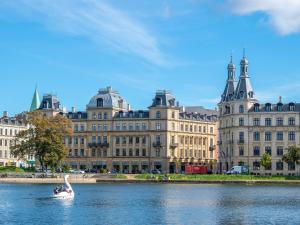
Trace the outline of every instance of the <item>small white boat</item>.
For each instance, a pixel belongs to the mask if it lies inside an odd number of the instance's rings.
[[[57,187],[53,190],[53,196],[54,198],[65,199],[73,199],[75,194],[69,182],[68,181],[69,175],[65,175],[64,178],[64,180],[65,184],[61,186]]]

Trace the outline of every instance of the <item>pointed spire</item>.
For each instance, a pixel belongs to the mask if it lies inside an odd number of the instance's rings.
[[[243,48],[243,58],[245,58],[245,48]]]
[[[37,88],[37,85],[36,85],[34,93],[31,104],[30,108],[30,112],[31,112],[38,109],[40,106],[40,100]]]
[[[230,61],[227,67],[228,73],[227,81],[222,97],[221,102],[228,101],[232,100],[234,96],[235,92],[236,80],[235,73],[236,67],[233,62],[232,57],[232,52],[230,56]]]

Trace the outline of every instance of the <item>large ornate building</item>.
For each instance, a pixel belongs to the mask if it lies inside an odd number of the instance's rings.
[[[23,120],[16,117],[9,117],[7,113],[8,112],[4,112],[2,117],[0,119],[0,166],[16,166],[18,167],[22,166],[24,167],[29,165],[27,164],[34,164],[34,158],[33,156],[29,156],[27,161],[21,161],[11,155],[10,148],[14,143],[14,139],[15,137],[20,131],[28,129],[28,127],[23,121]]]
[[[100,91],[88,102],[85,112],[76,112],[74,108],[71,112],[63,114],[72,120],[74,132],[73,137],[66,137],[64,141],[69,151],[66,161],[73,169],[85,169],[89,168],[104,169],[125,173],[135,173],[157,169],[163,172],[179,172],[184,171],[186,164],[206,164],[212,167],[216,164],[218,150],[216,146],[217,138],[217,112],[213,110],[209,110],[199,107],[180,107],[170,92],[166,91],[157,91],[150,107],[146,110],[131,110],[130,106],[126,100],[110,87],[98,90]],[[50,95],[46,95],[43,99],[40,108],[47,116],[62,112],[58,99],[54,96]]]
[[[300,142],[300,105],[293,102],[283,104],[281,96],[276,104],[269,103],[261,104],[255,97],[251,84],[248,68],[248,59],[244,56],[240,63],[240,75],[237,82],[235,75],[236,68],[232,61],[228,64],[228,75],[225,89],[220,101],[219,106],[219,168],[222,170],[227,170],[234,165],[246,165],[250,167],[250,171],[255,174],[295,174],[295,165],[282,162],[282,157],[288,146],[295,145],[299,146]],[[261,156],[266,152],[272,156],[272,165],[268,168],[262,168],[260,165]]]

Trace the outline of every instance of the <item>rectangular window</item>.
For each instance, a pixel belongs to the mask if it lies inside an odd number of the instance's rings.
[[[126,136],[123,136],[122,139],[122,144],[126,144]]]
[[[83,157],[84,155],[84,149],[80,149],[80,156]]]
[[[265,148],[265,152],[270,155],[272,155],[272,151],[270,146],[266,146]]]
[[[120,137],[117,136],[116,139],[116,144],[120,144]]]
[[[279,161],[280,162],[276,162],[276,170],[283,170],[283,162]]]
[[[120,156],[120,149],[116,149],[116,156]]]
[[[272,139],[272,133],[270,132],[265,132],[265,141],[271,141]]]
[[[122,156],[126,156],[126,149],[122,149]]]
[[[260,126],[260,119],[258,118],[254,118],[253,121],[253,125],[256,126]]]
[[[136,149],[135,152],[135,156],[139,156],[139,149]]]
[[[254,131],[253,136],[254,141],[260,141],[260,132],[255,132]]]
[[[255,156],[259,156],[260,154],[260,150],[259,146],[255,146],[253,152],[254,157]]]
[[[282,146],[278,146],[277,149],[277,156],[283,156],[283,147]]]
[[[244,126],[244,118],[239,118],[239,126]]]
[[[265,126],[272,126],[272,119],[270,118],[265,118]]]
[[[161,124],[160,123],[156,123],[156,130],[161,130]]]
[[[277,131],[277,140],[279,141],[283,141],[283,132],[279,131],[278,133]]]
[[[144,158],[147,154],[146,153],[146,149],[142,149],[142,155]]]
[[[133,144],[133,137],[131,136],[129,136],[129,144]]]
[[[129,156],[133,156],[133,150],[131,149],[129,149]]]
[[[279,119],[278,117],[276,121],[278,122],[276,122],[278,127],[279,126],[283,126],[283,118],[279,117]]]
[[[290,117],[288,120],[288,123],[290,126],[294,126],[295,124],[295,118],[294,117]]]
[[[291,141],[295,141],[295,132],[293,131],[289,132],[288,133],[288,140]]]
[[[242,156],[244,155],[244,147],[240,146],[242,147],[239,147],[239,155]]]

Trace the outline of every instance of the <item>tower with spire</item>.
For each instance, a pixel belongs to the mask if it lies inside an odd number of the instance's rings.
[[[38,109],[39,109],[41,103],[40,102],[39,94],[37,88],[37,86],[36,86],[33,96],[30,108],[30,112],[34,111]]]
[[[249,121],[247,115],[248,111],[257,101],[254,96],[254,92],[251,83],[249,73],[249,62],[245,55],[245,49],[240,64],[240,75],[237,83],[235,75],[236,68],[232,60],[232,55],[230,62],[227,67],[228,72],[226,84],[223,94],[222,94],[220,103],[218,104],[219,108],[219,167],[220,171],[224,170],[228,170],[234,165],[238,165],[240,161],[246,162],[248,160],[241,160],[240,155],[245,152],[249,152],[248,146],[244,143],[248,142],[249,127]]]

